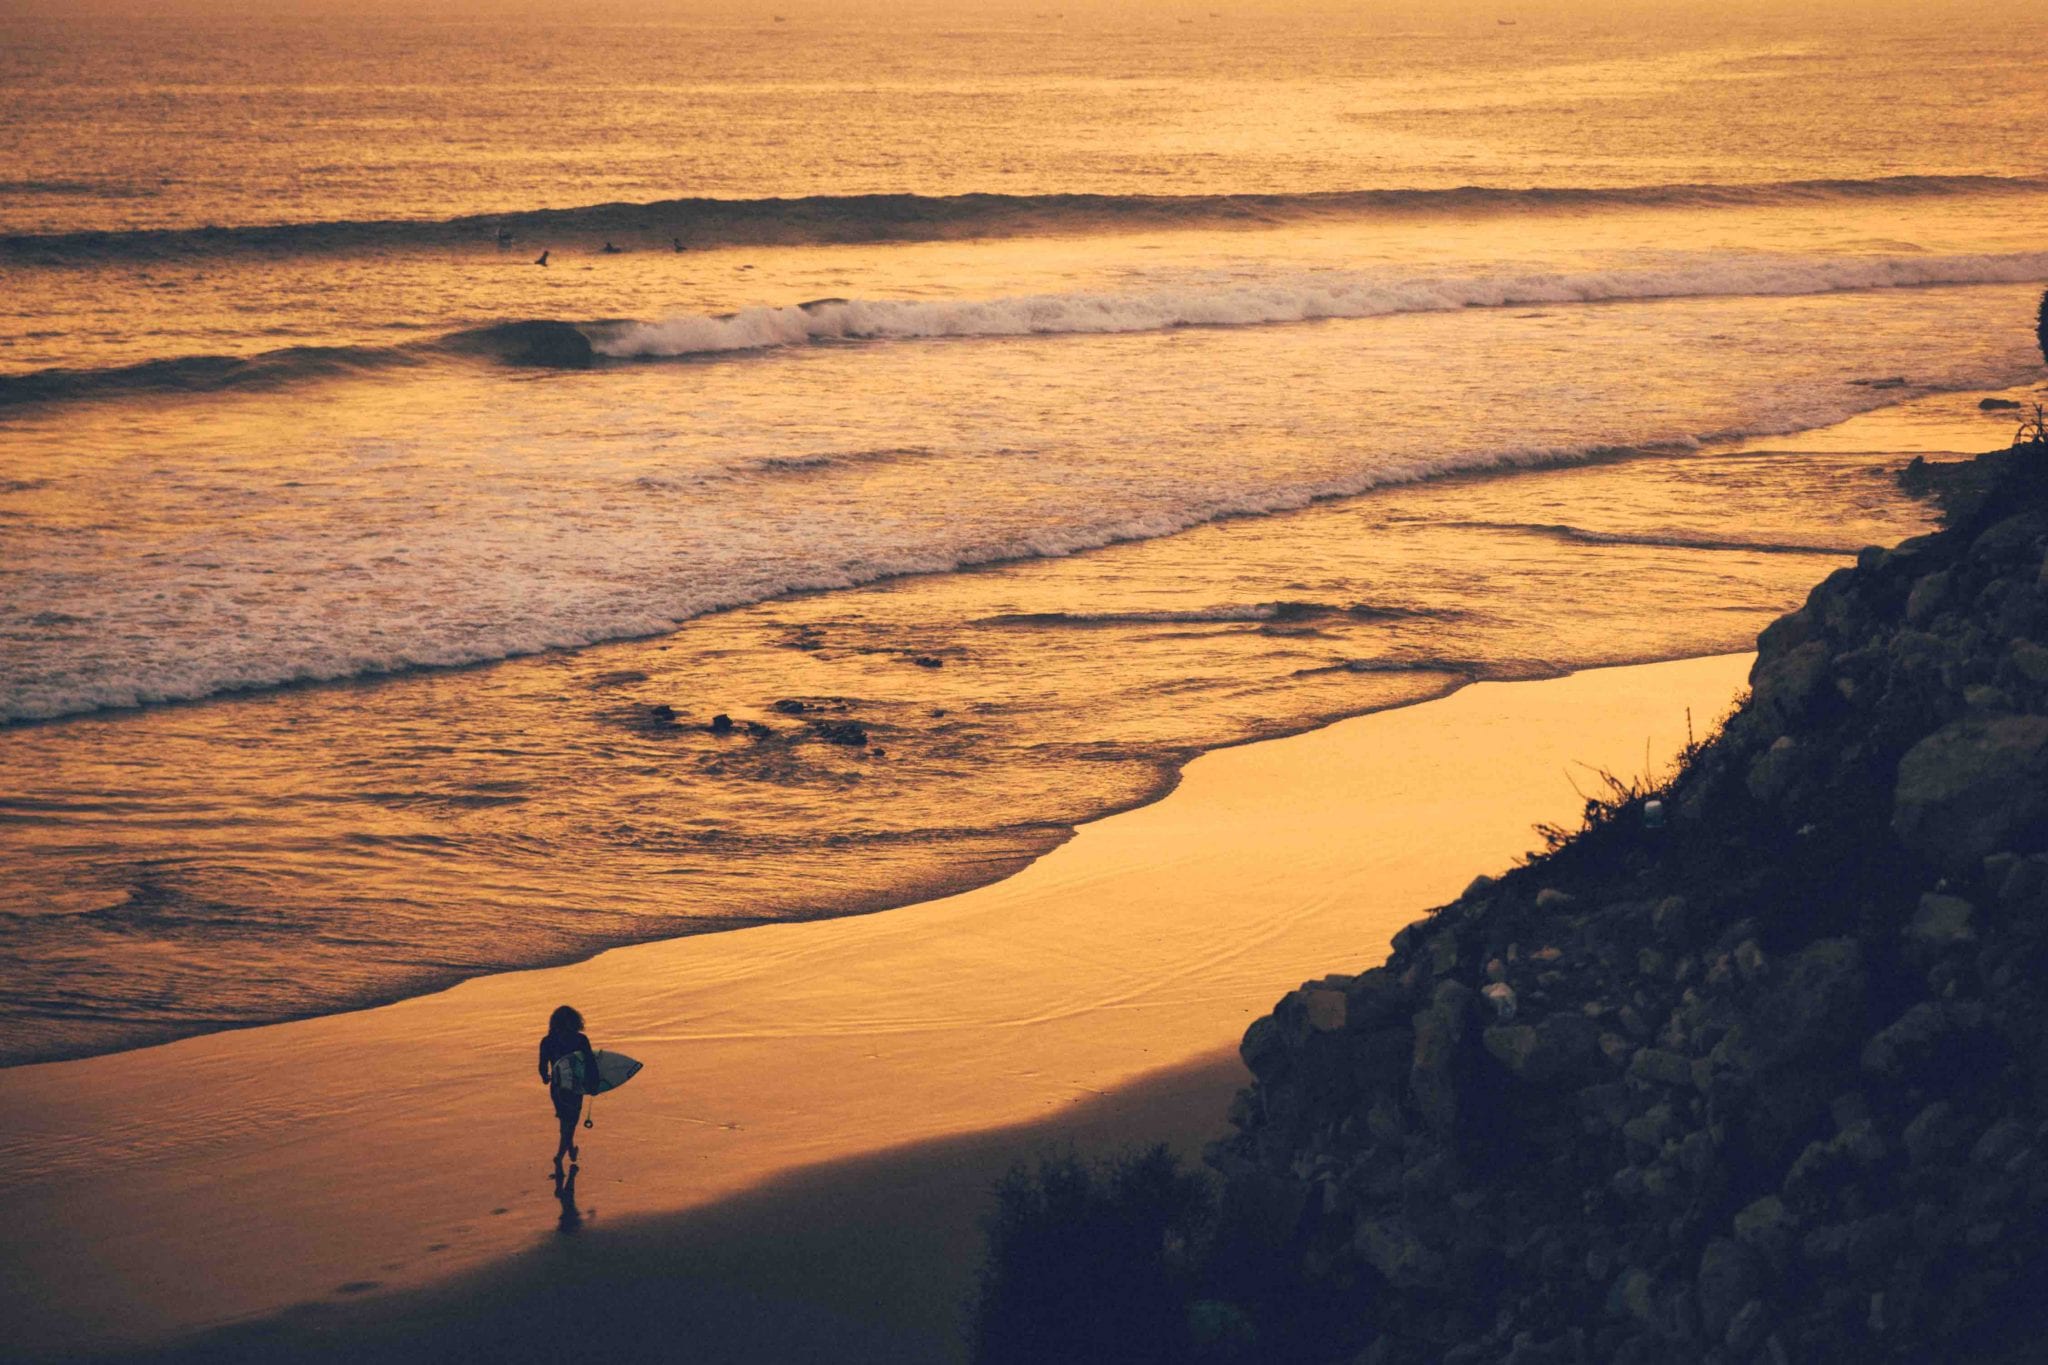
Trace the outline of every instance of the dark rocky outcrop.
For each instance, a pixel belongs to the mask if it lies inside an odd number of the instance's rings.
[[[1233,1109],[1234,1135],[1210,1150],[1237,1227],[1264,1227],[1263,1255],[1287,1283],[1242,1295],[1265,1341],[1287,1332],[1265,1304],[1310,1301],[1325,1310],[1314,1340],[1292,1339],[1287,1359],[1376,1362],[2022,1360],[2038,1339],[2048,1233],[2048,463],[2013,453],[1957,471],[1921,464],[1916,477],[1949,493],[1949,528],[1887,550],[1869,549],[1761,635],[1750,698],[1662,793],[1654,821],[1635,792],[1595,806],[1584,832],[1401,932],[1385,965],[1303,984],[1247,1030],[1241,1054],[1256,1079]],[[1217,1358],[1268,1358],[1256,1347]]]
[[[859,724],[853,721],[815,720],[810,723],[813,736],[825,742],[851,747],[865,747],[869,741],[868,732]]]

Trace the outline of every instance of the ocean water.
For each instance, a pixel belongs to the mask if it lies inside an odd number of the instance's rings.
[[[2048,14],[2026,6],[1588,6],[800,5],[305,4],[16,5],[0,16],[0,1059],[18,1064],[362,1005],[647,938],[882,908],[1003,876],[1095,816],[1157,796],[1191,754],[1493,679],[1740,649],[1845,556],[1928,524],[1889,480],[1904,448],[1989,448],[2010,433],[1976,398],[2040,381],[2032,312],[2048,269]]]

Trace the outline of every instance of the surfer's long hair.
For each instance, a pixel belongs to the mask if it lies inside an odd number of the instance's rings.
[[[549,1024],[550,1034],[566,1036],[581,1032],[584,1026],[582,1016],[575,1008],[563,1004],[551,1013]]]

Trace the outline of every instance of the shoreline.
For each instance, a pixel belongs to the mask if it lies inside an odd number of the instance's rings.
[[[0,1150],[0,1213],[11,1225],[4,1293],[22,1350],[47,1354],[144,1347],[323,1299],[362,1305],[503,1262],[553,1238],[560,1209],[544,1176],[548,1127],[528,1070],[537,1021],[561,998],[579,1003],[597,1040],[649,1063],[633,1091],[601,1104],[578,1195],[604,1222],[707,1208],[807,1169],[1030,1121],[1233,1044],[1282,980],[1379,955],[1396,928],[1533,844],[1532,824],[1572,817],[1580,803],[1563,770],[1573,762],[1633,771],[1652,731],[1661,752],[1678,748],[1688,704],[1707,725],[1740,686],[1748,655],[1584,672],[1544,683],[1480,683],[1433,704],[1380,712],[1293,737],[1202,754],[1166,800],[1097,822],[1007,881],[884,914],[761,927],[613,950],[575,966],[484,977],[394,1005],[0,1073],[0,1090],[25,1119]]]
[[[690,710],[694,722],[719,705],[746,717],[750,695],[757,713],[779,727],[783,720],[762,708],[781,691],[742,671],[732,687],[710,687],[691,705],[688,664],[678,671],[665,643],[618,642],[564,655],[542,668],[468,666],[418,674],[402,691],[416,702],[388,704],[401,693],[390,678],[337,684],[312,684],[167,705],[160,715],[98,713],[36,735],[40,723],[9,733],[23,762],[39,773],[63,773],[65,764],[116,762],[123,746],[157,738],[172,743],[189,768],[166,766],[148,773],[140,788],[168,803],[189,801],[200,812],[232,811],[244,790],[273,784],[293,792],[293,802],[247,849],[202,820],[196,843],[171,843],[121,828],[119,821],[82,815],[67,829],[61,819],[33,838],[48,841],[49,857],[37,850],[27,866],[46,902],[25,891],[24,907],[60,903],[73,889],[64,883],[66,840],[106,840],[114,868],[126,857],[143,869],[129,881],[145,885],[151,858],[175,858],[211,872],[192,881],[172,880],[172,917],[163,919],[162,940],[173,938],[178,914],[205,913],[207,895],[217,894],[238,912],[259,913],[263,902],[243,892],[266,877],[283,877],[286,888],[307,887],[286,892],[280,930],[311,932],[301,959],[312,965],[306,988],[278,989],[268,974],[278,964],[252,948],[236,960],[247,974],[226,973],[215,986],[196,976],[188,1010],[164,1010],[148,989],[154,970],[144,949],[155,941],[144,901],[141,938],[121,933],[136,892],[111,873],[88,882],[96,901],[79,892],[79,904],[112,907],[104,934],[97,919],[79,921],[84,930],[48,929],[53,945],[109,940],[106,951],[136,968],[136,988],[115,991],[99,1010],[89,980],[51,993],[51,1000],[83,1006],[69,1015],[53,1004],[49,1028],[30,1027],[8,1059],[14,1063],[78,1059],[197,1035],[195,1029],[256,1027],[377,1006],[441,990],[477,975],[573,964],[613,948],[707,932],[730,932],[748,921],[786,922],[896,909],[965,891],[1012,874],[1071,837],[1077,816],[1096,820],[1158,799],[1178,782],[1178,770],[1203,751],[1293,734],[1467,685],[1474,672],[1530,674],[1532,662],[1550,668],[1559,655],[1602,667],[1696,655],[1698,650],[1746,648],[1754,630],[1648,632],[1628,650],[1577,646],[1547,653],[1540,639],[1509,650],[1500,669],[1474,669],[1468,661],[1493,657],[1482,652],[1451,653],[1443,662],[1451,672],[1310,677],[1297,688],[1292,679],[1264,676],[1263,654],[1252,669],[1268,689],[1255,703],[1235,708],[1224,698],[1159,732],[1141,732],[1152,720],[1129,708],[1140,731],[1117,739],[1114,766],[1077,765],[1060,758],[1040,763],[1007,737],[1008,719],[975,732],[971,719],[956,737],[959,721],[927,721],[922,699],[966,717],[979,702],[971,681],[954,684],[954,673],[920,675],[909,685],[892,676],[842,678],[830,670],[787,685],[788,694],[876,696],[877,745],[886,743],[892,757],[862,773],[846,773],[837,750],[738,746],[739,775],[771,783],[776,810],[771,832],[794,839],[812,877],[777,878],[774,868],[754,853],[743,877],[710,875],[727,847],[710,839],[750,828],[731,806],[750,785],[694,776],[730,759],[692,723],[656,731],[633,720],[633,708],[673,702]],[[517,935],[458,932],[463,924],[484,928],[482,916],[458,914],[447,930],[399,934],[391,951],[372,946],[345,954],[322,951],[319,935],[328,930],[311,887],[339,884],[348,840],[366,819],[391,832],[425,836],[423,846],[442,833],[429,818],[391,814],[373,790],[357,791],[345,767],[310,767],[351,794],[340,805],[299,799],[304,779],[290,760],[240,763],[230,780],[185,782],[175,773],[206,770],[205,754],[233,751],[240,728],[314,734],[328,739],[380,776],[377,783],[405,791],[414,782],[452,800],[496,801],[495,794],[465,792],[459,781],[443,782],[459,765],[377,767],[371,737],[379,728],[450,727],[450,744],[489,747],[511,731],[474,718],[502,714],[530,724],[573,726],[576,739],[610,755],[622,743],[649,771],[673,769],[689,783],[684,800],[623,775],[584,789],[560,762],[517,762],[508,776],[530,783],[523,789],[550,830],[571,836],[567,847],[586,850],[589,863],[561,876],[528,878],[515,862],[490,853],[491,840],[519,833],[511,819],[468,815],[457,865],[424,852],[407,856],[402,840],[393,839],[363,855],[377,882],[350,905],[342,932],[369,946],[390,929],[364,907],[409,905],[415,895],[430,906],[464,906],[470,889],[451,869],[465,866],[514,888],[495,898],[524,915]],[[865,781],[887,798],[870,806],[877,829],[892,839],[886,855],[828,866],[836,856],[783,816],[801,802],[773,771],[783,756],[826,781]],[[949,745],[991,746],[1026,770],[1024,791],[1056,791],[1038,770],[1062,767],[1102,790],[1069,785],[1060,799],[1034,797],[1006,823],[1001,794],[1013,781],[993,768],[966,789],[974,804],[956,820],[919,806],[947,779],[945,751]],[[1887,407],[1829,430],[1835,438],[1818,444],[1872,447],[1920,448],[1932,428],[1953,439],[1983,418],[1974,411],[1963,421],[1945,400]],[[623,799],[643,800],[637,822],[656,830],[682,854],[662,860],[628,838],[605,834]],[[1761,591],[1788,604],[1812,570],[1802,558],[1780,556]],[[1306,664],[1371,656],[1374,642],[1337,639],[1320,649],[1304,646]],[[889,593],[877,594],[875,631],[885,634],[950,603],[927,604],[899,618],[887,615]],[[1008,579],[1008,571],[985,578],[978,572],[909,576],[897,586],[924,592],[936,581],[986,582]],[[285,837],[301,833],[317,843],[314,863],[303,867],[281,851]],[[563,710],[535,680],[556,669],[577,703]],[[1500,482],[1497,475],[1463,475],[1430,480],[1447,488],[1484,488]],[[772,614],[750,624],[737,614],[732,631],[792,629]],[[1569,469],[1556,477],[1592,481],[1594,507],[1603,476]],[[41,999],[35,975],[25,972],[19,983],[24,1000]],[[971,594],[955,606],[969,619],[989,604]],[[1635,553],[1664,559],[1663,551],[1589,550],[1603,560]],[[1677,548],[1668,553],[1676,561],[1705,560],[1700,551]],[[1276,661],[1291,644],[1281,639],[1262,646]],[[313,761],[326,751],[308,739],[296,742]],[[643,668],[651,678],[635,684],[615,681]],[[734,641],[712,641],[697,652],[714,654]],[[1083,564],[1096,554],[1044,564]],[[805,739],[800,724],[789,739],[792,747]],[[634,772],[633,762],[615,763],[618,774]],[[1147,560],[1152,573],[1175,567]],[[1719,454],[1750,458],[1734,446]],[[1414,644],[1393,640],[1400,656]],[[997,641],[986,647],[1008,651],[1009,641]],[[1875,457],[1854,453],[1847,458],[1863,463]],[[559,914],[564,906],[593,913]],[[1229,600],[1211,592],[1198,600]],[[1241,627],[1246,636],[1265,628]]]

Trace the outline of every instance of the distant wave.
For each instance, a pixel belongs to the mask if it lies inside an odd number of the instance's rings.
[[[1458,215],[1643,208],[1702,208],[1967,195],[2048,193],[2048,177],[1911,175],[1862,179],[1826,179],[1754,183],[1522,188],[1372,189],[1308,193],[1167,196],[1086,194],[920,196],[903,194],[726,200],[695,198],[471,215],[444,220],[357,220],[0,236],[0,260],[14,266],[68,265],[230,255],[280,256],[444,249],[491,249],[502,229],[523,244],[569,249],[613,240],[631,248],[669,250],[675,237],[691,248],[757,245],[801,245],[1262,224],[1330,217]]]
[[[596,358],[587,334],[570,323],[522,320],[457,331],[432,340],[391,346],[295,346],[244,356],[203,355],[168,358],[124,366],[93,369],[54,368],[0,378],[0,406],[117,396],[145,392],[198,392],[279,387],[305,381],[422,365],[446,356],[474,356],[510,364],[587,369]]]
[[[1292,274],[1261,282],[1183,285],[1119,293],[1083,293],[944,300],[825,299],[718,314],[688,314],[653,322],[510,321],[394,346],[291,347],[246,357],[192,356],[97,370],[53,369],[0,377],[0,407],[147,391],[198,391],[267,386],[427,363],[453,356],[478,357],[516,365],[583,369],[605,360],[681,359],[826,342],[1128,333],[1195,327],[1252,326],[1466,309],[1712,296],[1791,295],[1923,286],[2032,283],[2048,279],[2048,252],[1966,255],[1895,254],[1813,257],[1758,253],[1714,254],[1653,268],[1428,276],[1381,271]]]

